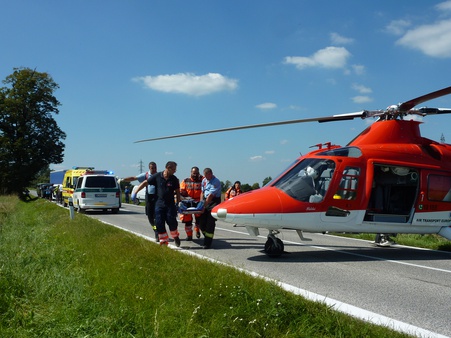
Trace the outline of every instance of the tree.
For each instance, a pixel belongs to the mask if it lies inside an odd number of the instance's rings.
[[[246,184],[241,184],[241,189],[243,192],[247,192],[252,190],[252,188],[249,184],[245,183]]]
[[[251,188],[252,188],[252,190],[260,189],[259,183],[254,183]]]
[[[263,180],[262,185],[263,186],[264,186],[272,180],[273,179],[269,176],[270,177],[267,177]]]
[[[35,178],[40,172],[52,163],[57,164],[63,162],[63,153],[65,146],[62,140],[66,139],[66,134],[59,128],[52,115],[60,113],[57,107],[61,104],[52,93],[59,87],[49,74],[37,72],[28,68],[14,68],[14,72],[2,82],[7,86],[0,89],[0,193],[16,193],[21,195],[23,191]]]
[[[221,181],[221,192],[225,193],[232,184],[231,181],[227,180],[226,181],[225,183]]]

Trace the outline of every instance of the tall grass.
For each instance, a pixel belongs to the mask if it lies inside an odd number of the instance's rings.
[[[195,258],[156,244],[101,223],[84,215],[76,214],[74,220],[69,219],[67,211],[41,199],[23,203],[14,197],[0,197],[0,336],[5,337],[387,337],[400,337],[405,335],[352,318],[332,310],[325,305],[311,302],[282,290],[276,285],[237,271],[231,268]]]
[[[391,240],[398,244],[415,247],[431,249],[434,250],[451,251],[451,241],[448,240],[438,235],[434,234],[427,234],[423,235],[415,234],[398,234],[396,235],[390,236]],[[368,240],[374,240],[376,234],[367,234],[363,233],[359,234],[352,234],[332,233],[330,234],[341,236],[361,239]]]

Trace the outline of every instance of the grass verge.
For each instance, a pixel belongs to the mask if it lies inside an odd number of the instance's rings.
[[[10,196],[0,196],[0,336],[7,337],[273,337],[405,337],[405,335],[355,319],[332,310],[325,305],[312,302],[284,291],[276,285],[224,266],[197,259],[103,224],[86,216],[77,214],[74,220],[68,220],[67,211],[40,198],[27,203]]]
[[[398,234],[394,236],[390,236],[391,240],[392,240],[398,244],[415,247],[424,248],[435,250],[447,251],[451,251],[451,241],[448,240],[438,235],[434,234],[427,234],[423,235],[415,234]],[[361,234],[339,233],[331,233],[331,235],[335,235],[340,236],[360,239],[374,241],[376,234],[360,233]]]

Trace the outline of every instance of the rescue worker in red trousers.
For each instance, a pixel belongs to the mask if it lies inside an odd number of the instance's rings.
[[[221,202],[221,184],[219,179],[214,176],[211,168],[205,168],[203,172],[204,176],[202,183],[202,191],[201,200],[204,201],[204,211],[201,216],[199,220],[199,225],[200,229],[205,236],[203,248],[206,249],[212,248],[211,247],[214,235],[216,220],[211,214],[211,210],[217,205]]]
[[[171,236],[174,240],[176,246],[180,247],[180,241],[178,229],[177,212],[177,207],[174,200],[174,194],[178,205],[181,199],[180,192],[180,184],[178,179],[174,174],[177,168],[177,164],[172,161],[166,162],[165,170],[157,173],[151,176],[140,184],[137,191],[139,191],[149,185],[154,185],[156,190],[157,199],[155,205],[155,218],[157,229],[159,235],[160,245],[168,245],[169,237],[166,228],[166,224],[168,224]]]
[[[187,199],[193,200],[196,205],[200,200],[201,194],[202,192],[201,185],[203,177],[199,172],[199,168],[195,166],[191,168],[191,173],[189,177],[183,180],[180,184],[180,192],[182,199],[186,198]],[[191,214],[180,214],[179,217],[185,227],[185,231],[187,236],[186,240],[191,242],[193,234],[193,217],[195,220],[195,227],[196,237],[200,239],[199,220],[201,214],[195,214],[194,216]]]

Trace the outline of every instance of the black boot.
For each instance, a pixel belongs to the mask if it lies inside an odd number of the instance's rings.
[[[204,249],[210,249],[211,247],[213,238],[209,237],[205,237],[204,240],[203,250]]]

